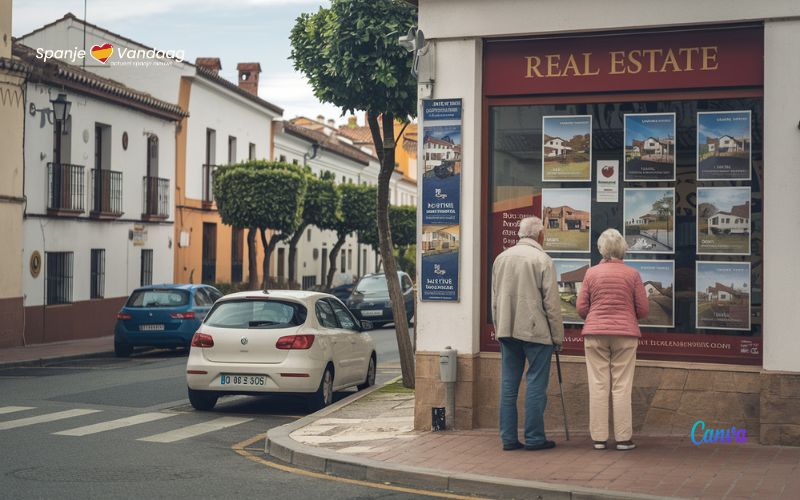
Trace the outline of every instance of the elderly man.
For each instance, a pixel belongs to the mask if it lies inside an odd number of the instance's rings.
[[[504,450],[526,449],[541,450],[555,447],[555,442],[546,440],[544,429],[544,414],[552,351],[561,349],[564,334],[558,289],[552,259],[543,251],[544,229],[540,218],[530,217],[520,221],[518,234],[520,239],[517,244],[501,253],[494,261],[492,272],[492,313],[496,337],[501,345],[502,367],[500,420],[500,433]],[[525,445],[518,440],[517,396],[526,358],[528,363],[525,400]]]

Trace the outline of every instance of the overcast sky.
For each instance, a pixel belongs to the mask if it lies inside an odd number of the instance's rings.
[[[335,106],[318,103],[304,77],[293,70],[290,54],[289,33],[298,15],[304,12],[315,12],[329,1],[310,0],[87,0],[87,21],[146,45],[162,49],[184,49],[188,60],[193,62],[196,57],[219,57],[222,62],[221,76],[236,82],[237,78],[236,64],[240,62],[260,62],[262,70],[259,85],[259,96],[285,109],[284,118],[292,118],[299,115],[314,117],[321,114],[340,123],[347,122]],[[84,10],[84,0],[13,0],[13,35],[21,36],[70,12],[82,19]]]

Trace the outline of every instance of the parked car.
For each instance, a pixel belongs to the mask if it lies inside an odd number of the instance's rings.
[[[351,294],[355,286],[355,283],[347,283],[335,287],[330,290],[330,293],[339,299],[343,301],[347,300]]]
[[[358,319],[371,321],[376,329],[394,321],[388,289],[388,284],[384,273],[366,274],[358,282],[347,301],[347,306]],[[414,304],[414,297],[413,284],[409,275],[401,271],[397,271],[405,303],[407,319],[410,323],[413,316]]]
[[[193,335],[212,306],[223,295],[215,288],[207,285],[176,284],[147,286],[135,289],[117,315],[114,344],[116,357],[128,357],[135,347],[189,347]]]
[[[330,294],[308,291],[270,290],[230,294],[217,301],[192,339],[191,348],[187,363],[187,382],[189,399],[193,407],[199,410],[212,410],[220,396],[236,394],[255,395],[274,393],[285,393],[305,396],[313,409],[329,405],[333,400],[333,392],[353,386],[364,389],[374,384],[377,359],[373,340],[367,332],[372,326],[369,322],[358,322],[340,300]]]

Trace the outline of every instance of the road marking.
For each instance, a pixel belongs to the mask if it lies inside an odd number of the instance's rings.
[[[159,413],[144,413],[137,415],[123,418],[67,430],[53,433],[54,435],[77,436],[82,436],[135,425],[154,421],[169,417],[175,416],[175,414]]]
[[[266,438],[266,432],[231,446],[235,453],[249,460],[262,465],[286,472],[304,476],[371,488],[439,498],[445,498],[457,500],[490,500],[484,497],[469,496],[405,487],[397,486],[385,483],[375,483],[367,481],[343,478],[321,473],[314,472],[269,461],[254,455],[246,449],[250,445]]]
[[[138,439],[140,441],[163,443],[170,443],[201,435],[248,422],[254,419],[249,418],[222,417],[214,420],[189,426],[179,429]]]
[[[0,414],[5,414],[22,411],[26,410],[35,409],[35,407],[13,406],[8,406],[6,407],[0,407]]]
[[[55,421],[99,412],[101,410],[79,409],[73,409],[32,417],[0,422],[0,430],[6,430],[31,425],[42,423]]]

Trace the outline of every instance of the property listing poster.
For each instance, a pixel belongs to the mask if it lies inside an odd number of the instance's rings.
[[[647,317],[639,321],[639,326],[663,327],[674,328],[674,310],[675,306],[674,295],[674,284],[675,264],[673,260],[625,260],[625,263],[638,271],[646,292],[649,304],[649,313]]]
[[[592,178],[591,166],[592,144],[592,115],[577,115],[575,116],[544,116],[542,128],[543,132],[542,143],[542,181],[578,182],[590,182]]]
[[[675,253],[675,188],[625,188],[623,198],[624,228],[623,233],[629,248],[628,253]]]
[[[742,330],[750,330],[751,276],[750,262],[725,262],[719,261],[711,262],[697,261],[696,266],[696,329]]]
[[[422,300],[439,301],[457,301],[459,297],[459,290],[458,286],[459,270],[460,226],[423,225],[422,240]]]
[[[543,248],[547,251],[569,253],[583,253],[590,252],[591,236],[591,188],[564,188],[562,189],[542,189],[542,217],[545,234]]]
[[[459,301],[458,279],[459,275],[460,212],[462,159],[462,99],[423,100],[423,145],[424,171],[422,177],[422,300]]]
[[[624,114],[625,172],[624,181],[675,181],[675,113],[663,113],[661,114]]]
[[[735,187],[697,187],[697,254],[750,255],[751,211],[750,203],[751,191],[749,186]]]
[[[553,259],[556,275],[556,280],[558,285],[563,323],[568,324],[583,324],[584,320],[579,316],[576,309],[577,297],[581,289],[585,274],[591,265],[590,259]]]
[[[703,181],[726,180],[751,180],[751,111],[739,111],[697,112],[697,179]]]

